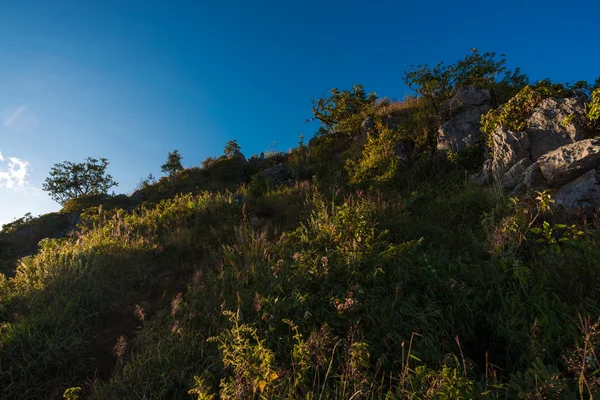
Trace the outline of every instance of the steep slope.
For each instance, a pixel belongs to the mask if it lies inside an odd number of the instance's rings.
[[[203,165],[147,185],[130,198],[142,204],[105,207],[106,198],[77,210],[82,219],[71,236],[41,241],[38,253],[20,260],[13,277],[0,276],[0,397],[9,399],[68,398],[138,399],[143,398],[342,398],[573,398],[600,395],[596,351],[600,345],[600,237],[593,203],[585,210],[555,208],[553,189],[535,191],[532,185],[511,198],[502,179],[515,164],[531,157],[522,134],[497,138],[500,132],[527,132],[526,122],[543,99],[570,99],[580,89],[543,83],[526,88],[522,79],[497,79],[500,67],[479,54],[464,61],[473,68],[449,68],[448,83],[433,96],[377,101],[358,86],[349,91],[336,91],[315,105],[315,116],[326,121],[318,135],[289,152],[249,158],[236,154],[208,160]],[[578,138],[546,152],[566,151],[565,147],[598,140]],[[541,94],[535,105],[520,101],[523,91]],[[570,176],[574,181],[596,169],[592,162]],[[592,117],[585,121],[588,136],[598,135]],[[492,165],[502,169],[502,174],[492,174]],[[553,129],[570,128],[561,121]]]

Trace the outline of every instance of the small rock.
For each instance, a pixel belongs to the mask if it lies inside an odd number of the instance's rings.
[[[463,149],[476,142],[481,135],[480,126],[481,115],[491,108],[487,105],[483,105],[469,110],[459,114],[441,126],[438,132],[438,137],[437,150],[446,151],[450,150],[455,152]]]
[[[266,179],[270,181],[275,186],[287,183],[289,181],[294,177],[293,173],[290,168],[283,164],[278,164],[278,165],[264,170],[263,173]]]
[[[557,188],[577,178],[590,170],[600,166],[600,138],[584,140],[561,147],[540,157],[537,162],[543,175],[550,185]]]
[[[145,201],[145,195],[143,191],[141,190],[137,190],[134,192],[129,196],[132,201],[136,204],[140,204]]]
[[[366,134],[373,131],[375,127],[375,123],[372,117],[368,116],[365,120],[363,120],[360,127],[360,131],[362,134]]]
[[[524,181],[524,174],[528,167],[529,167],[534,163],[528,158],[524,158],[519,161],[512,166],[508,171],[504,173],[501,179],[501,182],[504,188],[509,190],[513,189],[522,182]]]
[[[466,86],[458,89],[454,96],[443,103],[442,110],[445,112],[464,110],[471,107],[478,106],[491,102],[491,94],[489,89],[482,89],[471,86]]]
[[[469,180],[472,185],[477,186],[484,186],[489,184],[492,180],[492,174],[491,170],[492,160],[489,159],[484,162],[482,170],[473,174],[469,175]]]
[[[494,152],[494,161],[492,165],[492,172],[497,176],[501,176],[515,164],[521,160],[530,158],[529,150],[530,146],[529,138],[525,132],[511,131],[505,128],[498,128],[493,132]]]
[[[542,191],[549,188],[549,186],[547,181],[542,173],[539,163],[536,162],[530,166],[526,169],[523,175],[523,183],[527,188],[529,190],[534,192],[537,191]]]
[[[562,207],[568,210],[574,210],[581,209],[590,214],[596,211],[600,205],[600,172],[594,168],[575,180],[565,185],[556,192],[554,196],[555,206]]]
[[[396,145],[395,152],[396,157],[403,163],[409,163],[412,157],[414,149],[414,144],[412,141],[404,139],[399,139]]]

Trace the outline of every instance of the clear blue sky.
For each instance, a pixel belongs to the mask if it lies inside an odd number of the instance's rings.
[[[301,133],[310,138],[316,127],[302,123],[310,116],[310,101],[332,87],[348,88],[357,82],[380,95],[401,98],[407,90],[402,83],[402,71],[417,63],[455,62],[474,48],[506,54],[511,67],[519,66],[534,79],[550,77],[556,80],[593,79],[600,74],[600,45],[597,26],[600,6],[597,0],[561,1],[369,1],[232,1],[22,0],[2,0],[0,12],[0,225],[30,211],[35,215],[60,208],[39,189],[52,164],[66,160],[79,161],[88,156],[109,158],[109,171],[120,184],[116,192],[131,192],[140,178],[152,173],[157,176],[169,150],[180,149],[186,166],[197,165],[207,156],[221,154],[225,141],[236,138],[247,156],[269,149],[274,141],[277,150],[285,150],[296,144]]]

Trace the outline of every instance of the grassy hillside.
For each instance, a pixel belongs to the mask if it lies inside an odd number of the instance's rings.
[[[141,186],[144,202],[134,207],[129,198],[80,199],[63,212],[81,212],[81,221],[73,235],[40,241],[38,253],[18,260],[16,270],[0,274],[0,397],[10,399],[75,398],[125,399],[224,398],[238,399],[261,398],[346,399],[587,398],[600,395],[597,352],[600,341],[600,242],[596,216],[553,210],[551,191],[510,199],[498,186],[474,187],[467,181],[468,174],[479,169],[489,148],[487,138],[462,152],[441,154],[435,151],[437,128],[450,117],[441,111],[441,105],[459,86],[472,85],[491,89],[495,108],[505,103],[529,83],[519,71],[505,71],[495,55],[474,53],[455,64],[436,71],[421,66],[406,76],[420,94],[402,101],[377,100],[359,88],[336,92],[314,103],[313,113],[323,126],[315,137],[286,153],[243,159],[237,154],[208,160],[203,165]],[[565,96],[594,87],[545,83],[530,86],[542,96]],[[295,178],[277,185],[270,177],[268,169],[283,163]],[[501,118],[519,118],[518,110],[504,113]],[[374,124],[366,133],[363,122],[369,116]],[[409,157],[398,155],[410,147]]]

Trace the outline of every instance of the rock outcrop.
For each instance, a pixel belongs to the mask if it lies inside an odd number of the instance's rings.
[[[363,134],[367,134],[371,132],[375,129],[375,123],[372,117],[368,117],[364,120],[363,120],[360,126],[360,133]]]
[[[529,138],[525,132],[514,132],[504,128],[498,128],[493,134],[494,152],[494,160],[492,164],[492,171],[495,175],[500,177],[514,165],[524,159],[530,159],[530,154],[529,150],[530,146]]]
[[[587,172],[583,175],[575,180],[563,186],[555,193],[554,197],[555,205],[567,209],[582,209],[585,211],[591,212],[600,206],[600,172],[597,168]]]
[[[469,178],[470,183],[476,186],[483,186],[488,184],[492,182],[492,161],[493,160],[489,159],[484,162],[482,170],[470,175]]]
[[[445,101],[442,107],[443,111],[452,113],[460,110],[464,110],[485,104],[491,103],[491,94],[489,89],[480,89],[473,86],[467,86],[457,90],[453,97]]]
[[[531,144],[530,149],[532,160],[535,161],[540,157],[547,153],[557,149],[562,146],[582,140],[586,137],[586,132],[579,122],[582,118],[585,118],[585,100],[580,96],[566,98],[549,98],[542,101],[535,109],[533,113],[527,122],[526,132],[529,138]]]
[[[491,108],[487,105],[481,105],[460,113],[440,127],[438,131],[438,136],[437,149],[440,151],[460,151],[471,145],[475,144],[481,135],[480,124],[481,116]]]
[[[600,138],[583,140],[572,144],[563,146],[542,156],[536,161],[539,165],[542,173],[549,184],[553,187],[558,188],[577,178],[590,170],[600,166]]]
[[[288,182],[294,178],[294,174],[290,168],[284,164],[279,164],[275,166],[267,169],[262,172],[266,179],[274,185],[276,186],[284,184]]]
[[[585,139],[589,134],[582,123],[585,118],[585,98],[579,95],[568,98],[548,98],[538,104],[528,119],[526,128],[522,131],[512,131],[502,127],[493,131],[493,161],[487,159],[482,170],[469,176],[473,185],[487,185],[494,179],[513,196],[521,195],[555,188],[555,206],[570,209],[584,209],[587,213],[595,210],[600,203],[600,138]]]
[[[471,86],[460,88],[453,97],[445,101],[442,107],[442,113],[453,117],[439,128],[437,148],[440,151],[459,151],[475,143],[481,135],[480,124],[481,116],[491,108],[489,104],[491,97],[490,91],[486,89],[481,89]]]

